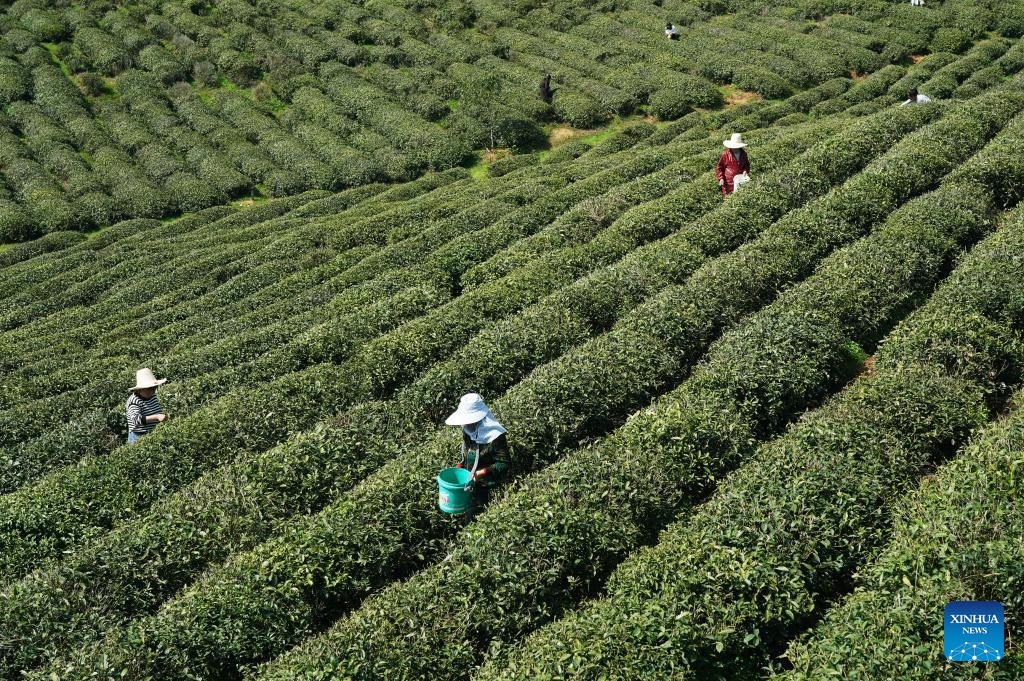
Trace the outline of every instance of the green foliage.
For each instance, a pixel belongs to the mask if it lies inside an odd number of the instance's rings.
[[[3,57],[0,61],[0,101],[6,103],[29,98],[31,94],[32,81],[29,72],[16,61]]]
[[[1016,234],[1015,218],[994,215],[1021,200],[1021,53],[1012,40],[985,37],[1008,13],[961,0],[915,9],[900,3],[745,5],[629,4],[398,4],[206,3],[122,6],[18,0],[0,13],[0,242],[42,236],[23,245],[0,244],[0,656],[0,676],[48,678],[422,677],[457,678],[506,672],[534,678],[585,665],[583,674],[756,676],[849,587],[856,567],[882,555],[895,501],[1005,402],[1021,378],[1020,305],[1010,236],[940,283],[964,250],[994,228]],[[461,392],[481,391],[512,434],[513,480],[467,530],[435,510],[434,474],[456,456],[458,432],[437,427]],[[159,394],[172,419],[138,444],[125,447],[124,391],[138,365],[172,378]],[[754,183],[723,199],[712,171],[731,130],[749,140]],[[542,124],[602,125],[614,124],[546,152]],[[921,55],[943,27],[962,32],[973,43],[959,54]],[[459,168],[486,146],[527,151],[495,162],[485,174]],[[723,108],[716,84],[746,84],[762,101]],[[940,100],[926,107],[894,107],[912,85]],[[668,16],[682,28],[680,41],[666,41],[660,29]],[[542,102],[536,85],[550,72],[556,101]],[[682,602],[697,619],[664,617]],[[636,612],[637,632],[609,602]],[[455,619],[432,607],[442,598],[459,612]],[[626,119],[639,110],[674,121]]]
[[[554,97],[553,104],[556,114],[574,127],[584,129],[591,128],[608,121],[611,117],[611,112],[602,108],[598,102],[581,92],[565,91],[559,88]]]
[[[695,109],[718,108],[723,100],[713,83],[730,83],[775,99],[855,71],[866,74],[923,49],[940,19],[931,17],[919,31],[903,29],[903,8],[861,8],[862,19],[837,6],[759,16],[725,4],[710,12],[690,4],[667,7],[639,4],[617,13],[563,3],[553,7],[502,8],[430,3],[415,8],[338,6],[243,5],[112,9],[100,3],[54,7],[25,1],[8,9],[0,67],[0,103],[31,101],[41,106],[73,151],[94,155],[105,148],[124,155],[116,165],[145,165],[134,154],[153,142],[166,148],[180,168],[152,183],[110,166],[109,157],[60,179],[68,196],[105,193],[111,201],[94,196],[76,221],[56,196],[30,200],[17,192],[11,197],[36,224],[22,235],[66,227],[90,228],[126,217],[160,217],[253,193],[282,197],[313,188],[338,189],[377,181],[407,181],[426,171],[463,165],[481,146],[528,152],[545,144],[541,126],[552,119],[586,130],[648,106],[655,117],[672,121]],[[1013,12],[959,7],[944,9],[941,20],[973,41]],[[658,28],[668,12],[683,29],[680,41],[665,41]],[[556,99],[551,106],[538,98],[537,85],[544,74],[553,74]],[[219,160],[198,170],[190,157],[197,147]],[[976,80],[963,86],[956,96],[973,96],[989,85]],[[27,157],[49,168],[34,145]],[[820,25],[805,21],[807,14],[829,18]]]
[[[490,164],[487,168],[488,175],[492,177],[498,177],[520,169],[529,167],[537,163],[538,159],[537,154],[519,154],[517,155],[512,155],[501,158]]]
[[[769,99],[783,98],[793,92],[793,85],[780,76],[760,67],[751,65],[737,68],[732,75],[732,81],[735,86],[741,89],[755,92]]]
[[[687,93],[679,89],[671,88],[657,91],[650,96],[649,107],[650,113],[661,120],[673,120],[681,117],[692,109]]]
[[[936,31],[928,48],[934,52],[942,52],[959,53],[963,51],[970,45],[971,39],[969,35],[964,31],[960,29],[952,27],[943,27]]]
[[[552,150],[544,159],[544,163],[560,163],[573,160],[591,149],[590,145],[580,140],[574,139],[560,145]]]
[[[503,100],[503,91],[500,79],[493,74],[475,76],[461,87],[461,105],[453,125],[457,129],[461,128],[461,133],[470,135],[489,148],[508,148],[518,151],[536,145],[542,140],[542,133],[537,125],[506,105]],[[480,132],[475,131],[476,126]]]
[[[714,345],[689,382],[631,420],[606,442],[556,463],[505,500],[466,536],[466,543],[440,567],[426,571],[372,599],[323,638],[313,639],[269,668],[272,678],[299,675],[361,677],[421,675],[461,679],[464,670],[444,667],[445,658],[479,659],[484,651],[476,642],[508,642],[571,605],[574,599],[595,589],[614,560],[652,534],[680,506],[698,501],[714,479],[750,451],[750,441],[769,435],[814,400],[822,381],[852,375],[848,345],[837,340],[847,333],[867,344],[902,315],[907,304],[926,294],[961,244],[976,238],[984,225],[988,204],[967,188],[955,186],[915,201],[895,213],[878,233],[829,258],[815,276]],[[792,213],[732,258],[727,256],[696,271],[682,291],[669,291],[618,323],[623,332],[642,318],[645,336],[683,343],[666,350],[679,352],[716,327],[711,320],[740,318],[739,301],[750,301],[752,308],[779,286],[778,272],[798,274],[828,250],[837,227],[814,212],[813,202],[801,220]],[[949,432],[958,433],[978,420],[977,408],[960,417],[964,402],[950,397]],[[928,256],[879,272],[879,263],[895,263],[911,244],[927,245]],[[435,607],[439,594],[464,616],[454,619]],[[642,341],[629,345],[641,365],[646,359]],[[866,314],[854,292],[866,293],[874,308]],[[847,432],[837,439],[836,456],[843,456]],[[528,668],[520,675],[530,679],[549,671]],[[570,637],[541,635],[538,641],[567,641]],[[397,637],[397,629],[417,631],[415,636]],[[751,263],[778,265],[752,272]],[[506,674],[504,661],[498,661],[493,671]],[[963,399],[978,399],[974,388]],[[956,437],[943,432],[935,441]],[[604,620],[600,627],[616,630]],[[818,148],[808,158],[821,157]]]
[[[641,353],[628,353],[623,356],[623,348],[637,343],[626,336],[616,340],[610,339],[588,351],[581,353],[573,353],[557,363],[557,372],[567,372],[566,376],[579,376],[575,379],[568,378],[556,379],[557,373],[546,379],[550,372],[544,372],[531,381],[532,386],[518,391],[518,400],[526,400],[521,407],[524,417],[513,421],[520,438],[517,442],[527,461],[534,461],[534,455],[530,454],[531,449],[521,449],[528,446],[540,448],[536,456],[550,456],[550,454],[544,454],[553,443],[574,441],[567,438],[573,437],[571,431],[563,434],[550,433],[548,428],[560,422],[557,418],[552,424],[540,423],[532,425],[526,414],[536,412],[533,400],[544,400],[543,404],[549,405],[544,409],[558,408],[567,415],[588,408],[580,399],[580,395],[568,394],[557,386],[563,385],[568,386],[579,383],[586,376],[593,376],[586,381],[594,386],[585,393],[593,397],[608,390],[607,402],[602,399],[603,408],[615,410],[611,413],[620,413],[623,408],[623,395],[637,391],[639,396],[646,394],[646,389],[642,387],[645,380],[641,378],[652,371],[665,371],[671,369],[657,362],[651,362],[644,353],[649,352],[660,352],[655,345]],[[372,478],[378,481],[367,487],[361,486],[365,494],[386,494],[389,499],[406,499],[406,503],[411,504],[410,508],[416,508],[423,503],[422,497],[431,495],[432,490],[420,488],[420,484],[425,478],[416,472],[421,466],[432,467],[438,458],[446,456],[449,451],[446,437],[440,437],[435,443],[429,444],[420,456],[428,456],[430,460],[410,468],[410,462],[395,462],[394,466],[388,465]],[[167,614],[168,620],[162,616],[145,625],[147,630],[160,631],[157,637],[162,639],[170,633],[165,627],[164,623],[173,620],[178,622],[178,630],[181,631],[181,623],[187,620],[191,622],[194,615],[188,613],[211,612],[215,611],[221,613],[215,617],[230,618],[232,610],[223,610],[224,603],[219,594],[222,587],[211,584],[208,595],[195,594],[196,600],[191,596],[175,607],[175,615]],[[622,295],[629,291],[621,283],[635,280],[637,285],[649,285],[644,277],[637,277],[631,273],[650,270],[649,260],[634,260],[629,269],[622,271],[613,270],[608,273],[612,278],[606,280],[608,284],[601,284],[599,291],[605,291],[609,294]],[[683,254],[693,251],[687,240],[678,240],[676,250],[666,252],[666,243],[645,250],[645,258],[652,258],[669,272],[677,272],[684,263],[679,260]],[[749,207],[738,204],[729,212],[718,217],[713,224],[720,225],[723,230],[735,230],[733,238],[740,238],[744,228],[749,229],[763,220],[763,216],[751,217],[752,223],[738,220],[738,216],[749,213]],[[600,356],[619,357],[628,362],[621,372],[615,374],[621,385],[608,384],[607,379],[608,373],[606,361],[579,361],[585,357],[592,356],[597,348],[601,348]],[[640,212],[630,222],[622,222],[619,231],[627,229],[661,229],[658,222],[653,222]],[[338,531],[348,532],[351,527],[346,519],[353,509],[347,502],[336,507],[329,516],[338,519],[331,522],[332,526],[335,522],[342,523],[344,530],[340,527]],[[296,604],[280,602],[272,607],[289,621],[298,622],[297,617],[304,621],[307,616],[294,609]],[[254,645],[264,645],[267,640],[262,638],[247,640],[233,638],[231,645],[234,655],[251,654],[244,652]],[[243,565],[248,565],[249,560],[265,560],[254,556],[232,567],[219,580],[233,580],[245,574],[247,570]],[[125,653],[126,657],[119,652],[112,653],[119,660],[135,659],[137,664],[150,664],[142,660],[148,659],[149,652],[143,652],[134,646],[130,646],[132,653]],[[294,539],[304,546],[315,545],[327,546],[331,543],[326,536],[315,538],[297,534]],[[353,588],[357,589],[352,596],[362,590],[357,585],[362,582],[351,582],[347,579],[345,584],[340,584],[336,587],[332,587],[333,598],[339,598]],[[718,235],[717,240],[713,235],[713,230],[709,230],[706,236],[694,236],[693,238],[708,239],[708,248],[729,248],[725,243],[720,241],[725,235]],[[416,485],[415,489],[404,492],[388,491],[395,482],[392,476],[397,473],[400,477],[403,485]],[[604,428],[609,417],[595,414],[588,418],[589,428]],[[609,306],[602,298],[595,298],[592,303],[594,312],[601,315],[607,315]],[[778,186],[793,186],[793,182],[789,180],[782,181],[780,177],[780,184],[773,189],[766,188],[762,196],[766,198],[771,196]],[[396,549],[402,542],[396,538],[397,544],[389,540],[387,545],[374,550],[382,550],[388,553]],[[206,649],[209,644],[195,637],[191,645],[193,650]],[[780,141],[777,153],[785,150],[792,154],[792,141]],[[769,201],[765,206],[765,210],[784,211],[785,207]],[[202,635],[203,639],[211,641],[215,638],[222,640],[219,633],[208,632]],[[447,390],[438,390],[435,386],[424,393],[429,395],[446,394]],[[483,357],[493,357],[493,352],[486,346],[480,348]],[[287,551],[287,554],[282,554],[281,560],[293,560],[283,556],[291,554],[291,549],[286,549],[287,545],[282,545],[279,551]],[[503,409],[502,404],[511,409],[517,402],[499,402],[496,408]],[[643,322],[649,315],[638,314],[636,318],[643,328],[647,327]],[[365,565],[381,567],[381,559],[373,559]],[[524,330],[539,328],[536,322],[525,325]],[[162,665],[176,665],[181,663],[167,659]],[[195,631],[181,636],[199,637],[200,633]],[[598,284],[601,280],[588,281],[588,288]],[[503,343],[502,347],[517,347],[516,343]],[[906,109],[899,113],[901,118],[910,114]],[[285,620],[280,620],[289,631],[295,624],[285,625]],[[372,573],[358,579],[374,579]],[[231,630],[238,630],[237,624],[230,624]],[[289,571],[281,565],[282,576]],[[808,133],[808,140],[816,138],[813,133]],[[905,119],[903,124],[910,123],[913,116]],[[362,544],[368,550],[372,548],[373,544]],[[565,423],[570,426],[575,419],[568,419]],[[798,191],[793,197],[796,201],[801,195]],[[367,499],[364,504],[375,505],[371,500]],[[362,456],[370,456],[371,450],[365,452]],[[261,610],[265,613],[270,612],[261,605]],[[920,108],[913,114],[922,115]],[[531,429],[536,429],[536,434],[530,435]],[[570,300],[576,299],[578,295],[574,293]],[[814,154],[812,158],[819,158],[821,154]],[[261,598],[268,598],[271,594],[264,594]],[[383,484],[379,492],[373,491]],[[665,307],[667,312],[675,307]],[[363,568],[356,573],[349,574],[362,574]],[[204,614],[203,621],[210,621]],[[515,407],[516,412],[520,412],[520,407]],[[433,528],[434,533],[442,528]],[[213,660],[211,664],[222,664]],[[701,235],[702,230],[698,230],[696,234]],[[679,274],[683,274],[688,270],[684,269]],[[679,197],[686,195],[684,190]],[[682,206],[676,206],[677,212]],[[226,588],[228,582],[222,582]],[[491,291],[487,296],[494,296]],[[752,200],[756,193],[750,195]],[[584,289],[580,289],[579,293],[583,293]],[[389,471],[386,476],[383,471]],[[113,649],[108,649],[109,655]],[[147,633],[146,638],[151,638]],[[270,607],[269,602],[266,607]]]
[[[611,575],[605,598],[528,637],[484,668],[480,678],[535,678],[555,671],[582,676],[610,666],[632,676],[659,675],[682,668],[696,675],[755,673],[761,664],[770,662],[771,648],[803,627],[821,602],[841,587],[849,570],[890,537],[889,511],[931,463],[957,448],[990,414],[983,396],[998,374],[951,371],[932,346],[905,344],[896,349],[883,345],[884,360],[876,363],[873,375],[856,383],[818,411],[807,415],[784,436],[760,448],[751,461],[724,482],[709,502],[682,516],[660,535],[657,546],[636,552]],[[1006,355],[974,332],[975,305],[988,305],[983,287],[964,292],[960,282],[986,270],[1008,286],[1012,269],[1007,260],[991,269],[986,256],[998,234],[958,267],[959,280],[943,286],[932,303],[900,325],[897,335],[929,339],[928,316],[940,315],[958,327],[963,351],[990,369],[1002,366]],[[894,249],[917,243],[918,220],[910,212],[892,217],[879,241]],[[932,234],[942,237],[950,211],[920,202],[918,210],[933,213]],[[976,201],[972,187],[951,185],[938,192],[958,201]],[[1019,284],[1002,312],[1019,315]],[[1006,323],[990,325],[990,333],[1005,340],[1012,334]],[[946,293],[962,294],[963,306],[949,306]],[[956,248],[948,241],[935,252],[954,257]],[[828,647],[835,660],[843,659],[848,651]],[[881,261],[866,252],[862,268]]]
[[[1024,36],[1024,7],[1019,0],[1003,3],[997,7],[997,17],[995,25],[995,31],[1006,37],[1013,38],[1019,38]]]
[[[939,654],[898,654],[881,661],[874,648],[861,644],[868,631],[875,641],[882,635],[901,651],[941,650],[942,626],[919,618],[918,613],[940,608],[952,600],[999,600],[1011,618],[1022,608],[1015,576],[1020,559],[1019,543],[1012,538],[1021,532],[1021,517],[1011,510],[1020,492],[1019,469],[1024,448],[1019,392],[1010,415],[983,430],[958,456],[923,481],[922,487],[895,503],[892,538],[879,557],[858,573],[858,590],[829,611],[825,619],[806,636],[791,644],[786,655],[794,669],[782,676],[795,679],[818,678],[822,672],[842,664],[851,678],[870,678],[882,672],[910,679],[925,679],[943,673],[961,677],[957,670],[946,665]],[[991,238],[970,256],[969,264],[980,271],[973,276],[961,276],[960,283],[982,280],[984,284],[966,292],[943,288],[960,303],[944,310],[937,305],[920,318],[932,328],[944,326],[943,342],[933,341],[929,330],[915,338],[907,333],[889,350],[894,359],[902,351],[930,351],[942,356],[958,355],[964,362],[942,361],[945,370],[970,376],[985,368],[985,360],[1004,354],[1010,362],[1020,350],[1019,340],[1006,332],[997,307],[985,303],[986,287],[1007,285],[999,279],[999,264],[1007,250],[1016,248],[1021,238],[1019,215],[1012,225]],[[1020,312],[1020,303],[1002,298],[1011,317]],[[976,526],[972,532],[949,533],[949,526]],[[973,310],[968,302],[973,295],[982,308]],[[984,576],[971,566],[986,565]],[[949,311],[961,311],[959,320]],[[1007,366],[998,361],[989,366]]]

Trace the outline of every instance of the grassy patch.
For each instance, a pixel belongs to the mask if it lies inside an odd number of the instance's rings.
[[[221,75],[218,80],[216,87],[218,89],[229,91],[239,91],[243,89],[234,83],[225,76]]]
[[[608,125],[593,129],[578,129],[563,123],[553,124],[546,128],[550,147],[554,148],[571,140],[579,140],[591,145],[599,144],[623,129],[642,123],[649,123],[660,127],[666,125],[671,121],[659,121],[647,115],[642,114],[626,117],[615,117]]]
[[[510,149],[502,148],[497,149],[487,149],[474,153],[475,160],[471,165],[467,166],[467,170],[472,178],[479,180],[487,177],[489,166],[500,159],[509,157],[514,155]]]
[[[725,108],[731,108],[744,105],[763,100],[763,97],[759,94],[754,92],[742,90],[731,84],[727,84],[719,87],[719,89],[722,93],[725,103]]]
[[[844,370],[849,375],[857,375],[864,371],[869,355],[857,341],[849,340],[845,345],[846,355],[844,363]],[[870,366],[873,367],[873,360]]]
[[[193,88],[202,101],[211,106],[213,102],[213,95],[219,91],[233,91],[231,92],[245,91],[224,76],[220,76],[216,84],[203,87]],[[251,92],[248,93],[251,97]]]
[[[488,165],[484,160],[484,152],[476,152],[474,156],[476,160],[472,164],[467,167],[470,177],[476,180],[481,180],[487,177],[488,171]]]
[[[573,140],[578,140],[592,146],[599,144],[623,129],[642,123],[652,124],[659,128],[668,125],[672,121],[661,121],[642,113],[632,116],[616,117],[605,126],[591,129],[579,129],[564,123],[555,123],[547,125],[543,129],[547,137],[547,148],[524,150],[524,153],[536,153],[539,161],[543,160],[552,149]],[[505,148],[496,150],[480,150],[474,153],[474,161],[466,167],[471,177],[481,179],[487,177],[488,166],[496,160],[513,154]]]
[[[69,79],[74,79],[69,68],[63,60],[57,55],[58,46],[54,43],[41,43],[44,48],[50,53],[51,60],[56,64],[65,76]]]
[[[547,131],[549,146],[553,148],[572,140],[588,136],[596,136],[600,134],[598,130],[592,129],[577,129],[565,124],[558,124],[553,126]]]
[[[60,57],[58,53],[59,46],[55,43],[40,43],[49,53],[51,60],[60,70],[66,78],[82,90],[87,102],[106,97],[117,97],[115,78],[99,76],[104,83],[104,92],[98,95],[89,95],[83,87],[80,80],[83,74],[80,74],[76,77],[67,65]]]
[[[272,114],[277,117],[288,107],[288,103],[275,96],[274,96],[266,104],[269,108]]]

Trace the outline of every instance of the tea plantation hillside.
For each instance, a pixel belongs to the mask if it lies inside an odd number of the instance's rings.
[[[598,4],[199,2],[61,4],[20,0],[4,10],[0,225],[14,225],[0,254],[0,679],[429,679],[1022,679],[1016,623],[1024,610],[1024,488],[1024,49],[1021,4],[859,2]],[[480,392],[508,432],[514,459],[508,478],[470,524],[438,510],[437,472],[459,461],[460,431],[443,422],[465,392]],[[949,662],[943,652],[942,609],[950,600],[998,600],[1005,606],[1009,646],[998,663]],[[158,392],[170,420],[127,445],[126,392],[144,365],[170,380]],[[713,170],[730,134],[741,133],[752,163],[751,183],[724,197]],[[533,147],[553,128],[604,126],[599,133]],[[522,152],[473,166],[474,153],[500,145]],[[558,88],[550,108],[535,93],[544,72]],[[933,101],[900,106],[912,86]],[[681,30],[678,42],[663,36],[666,14]]]
[[[1011,39],[1024,33],[1024,5],[1018,0],[996,3],[950,0],[913,8],[903,2],[794,0],[791,4],[721,0],[607,0],[597,3],[474,0],[266,2],[239,0],[138,0],[133,2],[16,0],[0,16],[0,242],[22,241],[50,232],[99,228],[127,218],[162,218],[224,204],[241,197],[289,196],[313,189],[335,190],[377,182],[413,179],[423,172],[471,164],[481,147],[527,150],[544,145],[551,124],[590,128],[622,116],[646,115],[667,122],[694,110],[719,107],[726,97],[778,99],[836,78],[874,74],[887,86],[925,53],[946,61],[994,32]],[[933,83],[938,97],[974,95],[1000,76],[987,62]],[[550,73],[554,92],[549,104],[538,97],[539,81]],[[662,33],[666,20],[677,24],[681,39],[669,42]]]

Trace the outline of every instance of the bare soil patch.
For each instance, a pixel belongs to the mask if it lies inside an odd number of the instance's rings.
[[[876,359],[875,355],[871,355],[865,359],[862,367],[857,376],[870,376],[874,374],[874,367]]]
[[[742,105],[761,100],[761,96],[755,92],[745,91],[738,89],[733,89],[725,98],[726,107],[733,107]]]
[[[565,125],[554,126],[549,135],[549,143],[552,148],[558,146],[578,137],[582,137],[594,134],[599,131],[591,129],[578,129]]]
[[[488,149],[483,152],[481,158],[482,162],[488,165],[493,163],[498,160],[512,155],[511,150],[506,148],[498,148],[496,149]]]

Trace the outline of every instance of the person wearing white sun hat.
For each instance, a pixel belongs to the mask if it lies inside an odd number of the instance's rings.
[[[475,392],[462,395],[457,409],[444,421],[448,425],[462,427],[462,460],[458,467],[473,470],[473,483],[470,506],[463,518],[463,523],[468,523],[476,513],[489,499],[491,488],[499,484],[509,468],[511,461],[505,428],[493,415],[481,396]]]
[[[166,421],[168,417],[163,411],[156,394],[156,388],[166,383],[166,379],[157,379],[151,370],[146,368],[136,371],[136,385],[129,389],[130,394],[126,406],[126,415],[128,426],[128,444],[137,442],[139,438],[153,431],[159,423]]]
[[[750,169],[749,159],[744,149],[747,145],[743,140],[741,133],[733,133],[730,138],[723,141],[725,148],[719,159],[716,168],[716,176],[724,196],[733,193],[736,185],[735,178],[740,175],[749,175]]]

